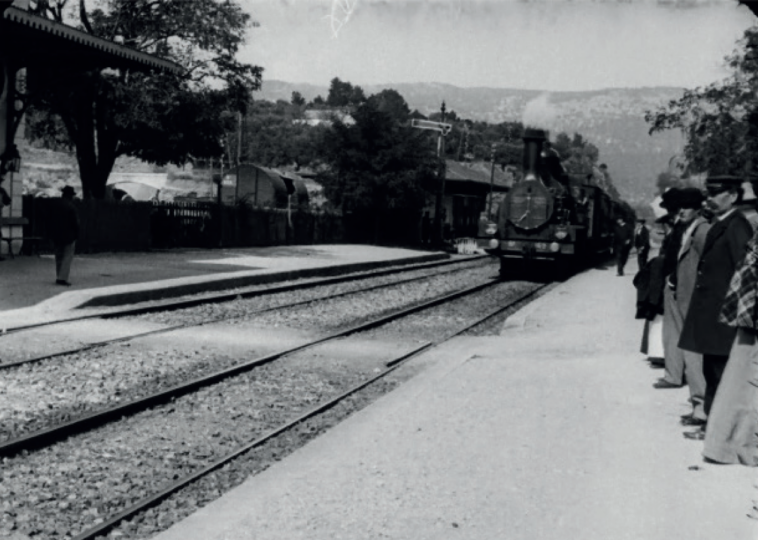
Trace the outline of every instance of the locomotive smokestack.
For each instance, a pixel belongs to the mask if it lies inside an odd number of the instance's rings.
[[[524,145],[524,152],[523,163],[524,179],[528,180],[540,178],[541,163],[540,163],[543,144],[547,138],[545,130],[530,128],[526,128],[523,135]]]

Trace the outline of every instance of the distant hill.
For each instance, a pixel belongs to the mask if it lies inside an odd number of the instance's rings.
[[[655,193],[655,179],[659,173],[668,169],[669,160],[683,149],[683,141],[679,132],[668,132],[650,137],[644,118],[645,110],[655,108],[681,96],[683,88],[655,87],[654,88],[610,89],[581,92],[554,92],[549,94],[550,110],[541,112],[550,116],[549,127],[553,132],[579,133],[600,149],[600,160],[608,165],[615,184],[626,200],[639,204],[651,201]],[[464,88],[438,83],[420,83],[416,84],[377,85],[361,86],[367,96],[388,88],[396,89],[405,99],[411,109],[416,109],[426,115],[438,111],[442,101],[461,118],[497,123],[522,119],[528,104],[533,103],[545,93],[541,91],[487,88]],[[319,95],[326,99],[328,95],[328,87],[271,80],[266,80],[254,98],[273,101],[280,99],[289,101],[293,91],[299,91],[308,102]]]

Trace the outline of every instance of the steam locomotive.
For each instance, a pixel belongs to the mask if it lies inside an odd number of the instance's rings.
[[[613,199],[591,176],[583,178],[570,176],[565,173],[558,154],[552,149],[545,130],[527,128],[524,135],[523,179],[514,184],[499,208],[497,218],[479,229],[478,242],[489,253],[500,258],[500,274],[504,279],[520,271],[530,271],[539,265],[555,277],[567,275],[601,259],[612,252],[614,223],[617,216],[624,213],[622,203]]]

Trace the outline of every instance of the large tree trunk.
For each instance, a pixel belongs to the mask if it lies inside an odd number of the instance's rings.
[[[115,136],[115,128],[108,113],[107,97],[99,92],[93,85],[82,85],[72,97],[70,105],[61,111],[61,116],[76,150],[76,154],[82,184],[83,198],[104,199],[106,192],[106,184],[117,157],[118,140]]]

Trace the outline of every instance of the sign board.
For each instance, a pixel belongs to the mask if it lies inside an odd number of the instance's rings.
[[[423,129],[432,130],[440,132],[444,137],[450,132],[452,128],[452,124],[438,122],[426,120],[416,119],[412,119],[411,126],[416,128]]]

